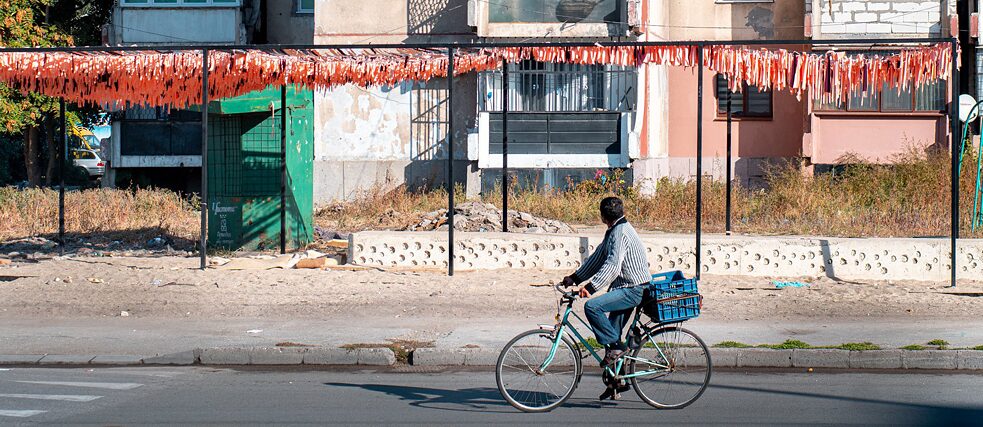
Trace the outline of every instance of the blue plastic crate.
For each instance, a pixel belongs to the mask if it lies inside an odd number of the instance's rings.
[[[661,323],[677,322],[698,317],[701,309],[701,297],[698,292],[697,279],[687,279],[682,272],[677,270],[655,274],[652,277],[648,301],[643,303],[643,311],[655,320]]]

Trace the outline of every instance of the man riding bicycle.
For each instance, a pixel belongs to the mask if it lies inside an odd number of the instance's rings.
[[[587,301],[585,305],[585,313],[599,343],[605,346],[605,356],[601,364],[605,366],[618,359],[627,349],[621,338],[622,332],[630,318],[633,309],[641,303],[645,285],[650,284],[651,276],[644,246],[636,231],[624,216],[623,200],[616,197],[607,197],[600,202],[600,217],[608,228],[602,242],[577,271],[563,279],[562,286],[573,287],[589,279],[591,280],[579,288],[578,292],[581,297],[588,297],[607,287],[608,291],[602,295]]]

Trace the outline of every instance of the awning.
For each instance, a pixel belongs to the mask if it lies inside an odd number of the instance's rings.
[[[0,48],[0,80],[23,92],[35,92],[76,103],[121,106],[133,105],[182,107],[199,104],[201,97],[202,51],[174,51],[79,52],[75,51],[4,52]],[[893,54],[851,55],[842,52],[810,53],[785,50],[716,45],[703,47],[704,68],[728,76],[732,90],[739,91],[744,83],[766,90],[788,90],[798,95],[807,91],[824,100],[845,99],[852,93],[863,93],[883,86],[912,88],[939,80],[947,80],[950,73],[952,54],[948,44],[906,49]],[[342,50],[257,50],[209,51],[209,96],[213,99],[237,96],[274,85],[293,85],[322,90],[342,85],[379,86],[447,77],[447,54],[439,49],[346,49]],[[651,64],[694,67],[698,57],[698,45],[644,46],[526,47],[471,49],[459,49],[455,57],[455,75],[497,69],[503,61],[514,63],[526,60],[560,63],[636,66]]]

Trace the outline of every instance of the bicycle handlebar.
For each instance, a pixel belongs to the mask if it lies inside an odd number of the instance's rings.
[[[578,294],[567,291],[564,290],[561,286],[561,284],[556,284],[554,287],[563,297],[568,299],[573,300],[577,299],[579,295]]]

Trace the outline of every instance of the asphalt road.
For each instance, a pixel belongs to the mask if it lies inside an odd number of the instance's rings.
[[[193,367],[141,367],[135,368],[0,368],[0,425],[68,424],[75,425],[210,424],[389,424],[603,424],[607,423],[726,425],[850,424],[865,425],[979,425],[983,419],[983,376],[962,374],[888,373],[715,372],[710,388],[699,401],[684,410],[662,411],[649,408],[631,392],[617,403],[600,403],[594,399],[602,389],[595,373],[588,373],[574,397],[563,407],[546,414],[521,414],[503,402],[495,386],[493,373],[485,371],[397,372],[390,370],[240,370]]]

